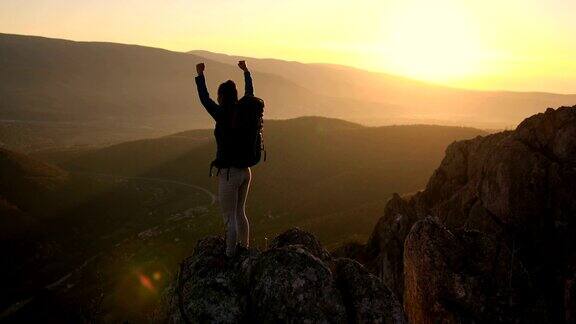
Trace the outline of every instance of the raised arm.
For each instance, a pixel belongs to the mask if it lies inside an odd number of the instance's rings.
[[[245,61],[240,61],[239,60],[238,65],[244,72],[245,88],[245,96],[254,96],[254,90],[251,75],[248,69]]]
[[[216,120],[219,109],[219,105],[211,99],[207,88],[204,75],[204,71],[205,67],[204,63],[200,63],[196,65],[197,74],[198,74],[195,78],[198,93],[201,103],[210,115]]]

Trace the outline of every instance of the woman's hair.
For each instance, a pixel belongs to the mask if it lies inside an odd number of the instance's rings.
[[[218,103],[223,106],[234,104],[238,101],[238,94],[235,83],[232,80],[228,80],[220,85],[218,89]]]

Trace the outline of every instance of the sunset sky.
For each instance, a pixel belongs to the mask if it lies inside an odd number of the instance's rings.
[[[576,0],[297,0],[31,0],[0,0],[0,32],[35,35],[80,40],[106,41],[146,45],[180,51],[201,49],[224,53],[258,57],[269,57],[307,62],[337,63],[460,87],[471,88],[576,93]]]

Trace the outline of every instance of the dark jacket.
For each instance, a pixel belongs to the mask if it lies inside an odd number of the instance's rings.
[[[205,77],[199,74],[195,79],[200,100],[203,106],[216,122],[214,133],[217,145],[216,159],[211,164],[218,168],[241,167],[234,164],[235,158],[240,154],[236,151],[239,146],[234,143],[239,139],[236,135],[237,130],[229,123],[231,113],[237,108],[234,106],[222,106],[211,99],[206,86]],[[244,72],[245,86],[245,96],[253,96],[254,92],[252,80],[250,72]]]

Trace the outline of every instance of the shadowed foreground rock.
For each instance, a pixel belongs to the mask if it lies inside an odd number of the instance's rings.
[[[347,314],[349,323],[400,323],[404,322],[404,315],[401,307],[394,295],[378,278],[372,275],[360,264],[353,260],[345,258],[339,258],[334,261],[337,280],[337,284],[341,292],[346,305],[348,305]]]
[[[505,245],[489,235],[476,231],[457,231],[453,233],[431,218],[427,218],[414,225],[406,240],[404,259],[405,275],[405,310],[412,323],[435,323],[439,318],[448,323],[545,323],[547,319],[541,305],[534,297],[537,293],[531,284],[529,276],[519,261]]]
[[[379,279],[371,274],[355,261],[342,258],[333,260],[312,234],[296,229],[291,229],[273,240],[270,249],[261,253],[255,250],[244,250],[231,260],[224,256],[224,241],[217,237],[209,237],[199,241],[193,255],[182,262],[178,279],[171,285],[166,294],[164,309],[159,320],[175,323],[380,323],[405,323],[402,307],[393,294]]]

